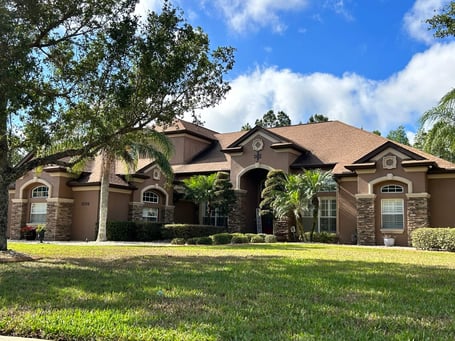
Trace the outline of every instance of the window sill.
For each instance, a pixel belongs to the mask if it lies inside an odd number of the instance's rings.
[[[402,234],[404,233],[404,229],[381,229],[380,232],[384,234]]]

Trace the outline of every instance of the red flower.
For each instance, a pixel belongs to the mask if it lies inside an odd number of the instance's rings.
[[[22,233],[34,231],[36,230],[36,227],[32,226],[25,226],[21,228],[20,232]]]

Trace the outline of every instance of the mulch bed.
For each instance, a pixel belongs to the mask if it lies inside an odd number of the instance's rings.
[[[37,257],[33,257],[26,254],[16,252],[12,250],[8,250],[6,251],[0,251],[0,263],[17,262],[34,261],[40,259]]]

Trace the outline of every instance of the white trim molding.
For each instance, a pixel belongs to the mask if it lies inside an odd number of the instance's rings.
[[[268,171],[273,170],[274,168],[260,163],[256,163],[254,164],[249,166],[242,169],[242,171],[238,173],[236,178],[236,182],[234,185],[234,189],[236,190],[240,190],[240,180],[243,175],[249,171],[253,169],[264,169]]]
[[[373,189],[376,184],[387,181],[394,181],[401,182],[407,184],[408,193],[413,193],[413,182],[408,179],[398,176],[396,176],[391,173],[387,174],[387,175],[373,180],[368,183],[368,194],[373,194]]]
[[[142,202],[143,195],[145,191],[152,190],[157,190],[165,196],[165,205],[168,206],[169,204],[169,198],[168,194],[162,187],[157,184],[155,184],[146,187],[142,189],[140,194],[141,202]]]
[[[19,197],[22,198],[23,198],[23,193],[26,187],[34,183],[39,184],[37,183],[47,186],[49,190],[48,194],[48,198],[52,196],[52,185],[47,181],[41,178],[35,177],[32,179],[31,179],[23,184],[20,188],[19,191]]]

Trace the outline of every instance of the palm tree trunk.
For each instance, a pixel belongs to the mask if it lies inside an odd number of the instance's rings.
[[[312,228],[310,236],[310,240],[312,243],[313,239],[314,231],[315,231],[318,221],[319,202],[318,198],[316,197],[312,199],[312,200],[313,207]]]
[[[99,242],[107,241],[107,234],[106,232],[107,220],[109,196],[109,182],[112,160],[112,156],[108,152],[104,151],[102,155],[102,170],[100,190],[99,213],[99,222],[98,233],[96,241]]]

